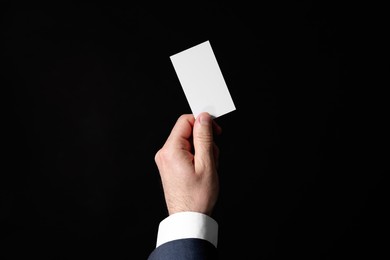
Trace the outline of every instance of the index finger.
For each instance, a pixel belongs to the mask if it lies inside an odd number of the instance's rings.
[[[188,148],[189,144],[189,140],[192,136],[195,119],[193,115],[191,114],[184,114],[179,117],[171,131],[171,132],[168,138],[167,137],[166,145],[170,144],[179,148],[189,149]]]

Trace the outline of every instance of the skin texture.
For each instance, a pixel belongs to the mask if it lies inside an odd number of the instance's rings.
[[[180,116],[172,129],[170,134],[162,148],[158,150],[155,156],[155,160],[161,177],[163,189],[169,215],[179,212],[188,211],[192,211],[206,214],[210,216],[217,201],[219,192],[218,167],[219,150],[214,141],[214,134],[221,134],[221,127],[212,119],[208,113],[204,112],[197,116],[196,121],[192,114],[185,114]]]

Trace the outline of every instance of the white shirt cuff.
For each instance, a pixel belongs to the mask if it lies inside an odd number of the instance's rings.
[[[158,231],[156,248],[162,244],[176,239],[193,238],[203,239],[208,241],[212,243],[217,248],[218,236],[218,224],[215,220],[208,216],[204,214],[196,212],[179,212],[169,216],[160,222]]]

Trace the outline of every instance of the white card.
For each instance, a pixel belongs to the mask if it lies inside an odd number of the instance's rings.
[[[207,112],[214,118],[218,117],[235,110],[236,109],[223,76],[212,49],[209,40],[188,49],[173,55],[170,58],[185,94],[195,119],[200,112]]]

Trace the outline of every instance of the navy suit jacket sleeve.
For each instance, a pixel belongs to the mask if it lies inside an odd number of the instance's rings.
[[[158,247],[149,255],[148,260],[214,260],[218,259],[217,248],[211,243],[205,240],[201,239],[193,238],[187,239],[180,239],[171,241],[163,244]]]

